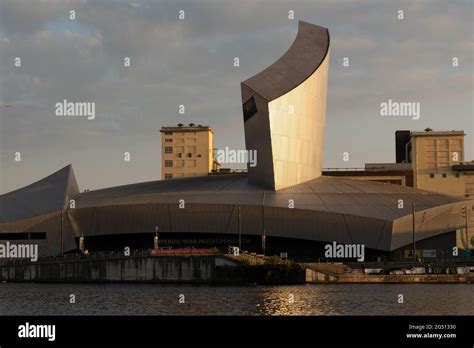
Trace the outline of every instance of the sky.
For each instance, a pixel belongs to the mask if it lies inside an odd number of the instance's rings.
[[[192,122],[212,126],[215,134],[215,148],[245,149],[240,83],[276,61],[292,45],[299,19],[329,28],[331,42],[324,157],[323,167],[363,167],[366,162],[395,162],[394,133],[397,129],[465,130],[466,160],[474,159],[474,58],[473,1],[379,1],[324,0],[302,1],[270,1],[228,0],[174,1],[0,0],[0,193],[6,193],[36,181],[71,163],[81,189],[92,189],[160,179],[160,127]],[[64,100],[75,102],[95,102],[95,118],[55,116],[55,104]],[[420,103],[420,118],[380,116],[380,103],[392,101]],[[177,112],[181,103],[187,108],[184,116]],[[130,67],[123,66],[125,57],[130,57]],[[124,152],[130,152],[130,162],[124,161]],[[234,67],[234,57],[239,57],[240,67]],[[349,161],[343,161],[344,152],[349,152]],[[15,66],[16,57],[21,58],[21,66]],[[459,66],[453,67],[453,57],[457,58]],[[343,66],[345,56],[349,59],[349,66]],[[177,18],[182,9],[185,19]],[[19,151],[22,161],[14,160]],[[289,11],[294,11],[294,19],[289,18]],[[70,18],[71,10],[75,11],[75,19]]]

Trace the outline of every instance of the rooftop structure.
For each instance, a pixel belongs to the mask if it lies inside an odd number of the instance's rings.
[[[242,82],[241,87],[246,145],[247,150],[257,150],[259,160],[256,167],[248,167],[249,181],[269,189],[277,190],[304,182],[321,176],[326,112],[326,100],[329,62],[329,33],[327,28],[300,21],[296,38],[289,50],[276,62],[258,74]]]
[[[196,125],[192,123],[187,126],[180,124],[170,127],[163,127],[160,129],[161,135],[161,171],[162,179],[169,179],[185,177],[206,175],[212,171],[215,164],[213,148],[213,132],[212,128],[208,126]]]

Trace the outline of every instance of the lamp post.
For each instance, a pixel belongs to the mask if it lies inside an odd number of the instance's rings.
[[[466,245],[467,243],[466,249],[470,249],[469,245],[469,241],[468,226],[468,213],[467,206],[464,207],[465,211],[465,219],[466,241]]]
[[[412,227],[413,245],[413,262],[416,263],[416,251],[415,234],[415,204],[413,201],[412,206]]]
[[[467,206],[463,206],[461,210],[461,217],[465,219],[465,229],[466,241],[465,245],[466,255],[469,248],[469,243],[470,243],[469,239],[468,230],[468,221],[467,210]],[[462,241],[462,238],[461,239]]]
[[[83,252],[84,254],[85,248],[84,238],[83,233],[79,239],[79,248],[82,254]]]
[[[239,204],[238,209],[238,231],[239,247],[239,252],[240,252],[242,248],[241,247],[241,208]]]
[[[60,240],[61,246],[60,248],[61,252],[61,256],[65,255],[64,254],[63,237],[63,209],[61,209],[61,219],[60,224],[61,222],[60,236]]]
[[[262,240],[262,250],[263,256],[265,256],[266,248],[266,239],[265,222],[265,217],[264,213],[265,213],[264,201],[263,199],[262,206],[262,225],[263,229]],[[265,196],[265,192],[264,190],[264,194]]]
[[[470,241],[469,242],[468,225],[468,213],[467,206],[465,206],[465,217],[466,233],[467,249],[470,249],[469,245]]]
[[[155,230],[154,243],[154,248],[155,250],[159,249],[159,239],[158,230],[159,230],[158,226],[155,226]]]

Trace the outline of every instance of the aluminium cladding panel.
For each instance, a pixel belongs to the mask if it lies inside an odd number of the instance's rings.
[[[243,83],[267,100],[271,101],[283,95],[298,86],[311,75],[321,64],[328,52],[330,41],[328,29],[306,22],[298,21],[298,31],[295,39],[289,49],[276,61],[271,65],[262,71],[246,80]]]
[[[261,205],[264,193],[262,191],[258,192],[238,193],[229,192],[231,193],[215,193],[202,195],[200,194],[172,194],[166,196],[160,203],[166,203],[172,206],[177,206],[181,203],[186,205],[191,204],[208,204],[231,205]]]
[[[466,204],[466,202],[459,202],[457,203],[447,204],[416,212],[415,215],[415,241],[426,239],[431,237],[461,228],[465,227],[465,220],[462,216],[461,210]],[[391,251],[412,243],[413,239],[413,229],[412,216],[411,214],[398,219],[393,222],[393,231],[391,245]],[[474,201],[470,201],[471,205]]]
[[[337,241],[343,243],[350,243],[351,240],[342,215],[328,212],[306,211],[308,210],[281,208],[273,208],[265,207],[265,231],[268,236],[272,236],[332,242]]]
[[[340,214],[329,212],[320,212],[297,209],[271,208],[265,207],[265,231],[267,236],[271,236],[302,239],[327,242],[348,243],[353,243],[364,244],[367,248],[388,250],[390,241],[391,222],[387,221],[363,217]]]
[[[272,191],[268,191],[265,196],[265,206],[271,207],[275,207],[295,209],[300,209],[322,211],[328,211],[326,204],[321,200],[319,196],[313,193],[312,194],[306,193],[283,193]]]
[[[239,229],[238,205],[208,204],[187,204],[185,209],[181,209],[176,205],[166,205],[113,206],[107,207],[75,209],[70,218],[75,222],[76,234],[88,236],[97,235],[154,232],[154,227],[158,226],[160,232],[169,232],[222,233],[237,234]],[[246,205],[240,207],[240,223],[242,233],[246,235],[262,235],[264,227],[267,236],[281,237],[343,243],[360,243],[369,248],[386,248],[385,243],[390,239],[385,235],[390,232],[391,223],[380,220],[334,213],[304,210],[300,209],[278,208]]]
[[[193,192],[205,194],[219,191],[223,189],[229,184],[234,181],[243,178],[238,175],[217,175],[213,176],[204,175],[200,176],[186,178],[178,178],[170,180],[165,180],[174,188],[166,191],[166,193],[170,193]]]
[[[69,165],[56,172],[34,183],[14,191],[0,195],[0,223],[15,221],[44,214],[64,208],[67,201],[78,193],[78,187],[71,166]]]
[[[230,180],[217,192],[220,194],[235,193],[240,194],[244,194],[256,192],[262,192],[265,190],[261,187],[256,185],[251,185],[249,184],[247,175],[242,175],[237,179],[230,181]],[[228,176],[227,174],[223,176]]]
[[[329,32],[326,28],[300,21],[296,38],[286,53],[270,66],[241,84],[246,146],[248,150],[257,149],[258,164],[256,168],[249,167],[249,181],[273,190],[279,190],[321,176],[323,138],[324,134],[329,56]]]
[[[315,180],[312,180],[306,183],[314,192],[321,193],[362,193],[360,186],[365,185],[365,182],[360,180],[354,180],[350,181],[334,177],[322,176]]]
[[[396,207],[392,208],[386,204],[380,202],[374,194],[362,194],[358,193],[346,194],[342,193],[338,194],[336,193],[330,194],[326,193],[322,193],[318,195],[324,203],[329,211],[338,213],[347,214],[385,220],[392,220],[399,217],[399,213],[395,211]]]
[[[172,232],[192,232],[215,233],[238,233],[238,207],[235,205],[209,204],[188,204],[185,209],[181,209],[177,206],[172,206],[171,210],[172,226]],[[241,224],[241,230],[243,234],[256,234],[262,229],[254,226],[258,221],[258,227],[261,225],[261,213],[253,207],[246,206],[242,206],[240,210],[241,216],[240,222]],[[260,220],[255,217],[260,215]]]
[[[415,210],[418,211],[424,210],[447,204],[455,203],[463,200],[462,198],[453,196],[442,195],[442,194],[418,192],[408,192],[401,194],[394,194],[394,197],[399,197],[399,199],[403,200],[403,209],[399,209],[403,212],[407,214],[411,214],[412,210],[412,204],[415,203]]]
[[[86,207],[140,203],[158,203],[165,202],[168,195],[179,194],[200,194],[204,195],[219,192],[235,182],[244,179],[246,184],[246,178],[239,175],[224,175],[222,176],[202,176],[168,180],[164,180],[133,184],[109,188],[87,192],[79,194],[76,198],[76,205],[80,207]]]
[[[315,194],[315,192],[308,184],[308,182],[304,183],[303,183],[279,190],[278,190],[277,194],[291,194],[298,193]]]
[[[348,178],[336,177],[337,184],[342,186],[343,185],[346,187],[351,187],[356,190],[362,193],[410,193],[414,192],[414,188],[409,188],[401,185],[397,185],[391,184],[369,180],[362,181],[361,179],[353,178]]]
[[[70,165],[65,168],[69,168],[69,176],[68,176],[66,192],[65,197],[65,203],[64,207],[66,207],[70,202],[70,200],[77,196],[80,192],[79,186],[76,179],[72,166],[73,165]]]
[[[274,172],[272,155],[271,142],[270,127],[268,115],[268,101],[263,98],[257,93],[250,89],[242,83],[241,85],[242,101],[243,105],[253,99],[256,106],[256,112],[244,121],[245,138],[246,148],[249,151],[256,151],[257,157],[257,164],[254,168],[247,163],[248,173],[248,180],[250,184],[259,185],[268,189],[274,189],[275,184],[274,179]]]
[[[362,193],[372,194],[373,193],[403,193],[412,192],[414,189],[409,188],[399,185],[390,184],[368,180],[363,181],[359,179],[354,179],[338,178],[340,184],[344,184],[348,186],[351,186],[358,190]]]
[[[46,233],[46,239],[31,239],[27,240],[23,239],[9,239],[10,243],[21,244],[37,244],[39,256],[51,256],[58,255],[61,251],[61,211],[57,211],[9,223],[0,224],[0,243],[3,244],[8,240],[2,239],[2,233]],[[73,233],[66,217],[67,216],[63,216],[63,249],[65,252],[76,249],[76,245]]]
[[[156,225],[160,232],[190,232],[221,233],[238,233],[238,205],[214,204],[198,204],[186,203],[184,209],[179,208],[178,204],[125,205],[104,207],[75,209],[68,212],[71,222],[76,234],[85,236],[94,235],[121,234],[154,232]],[[260,234],[262,230],[262,209],[254,206],[241,206],[241,227],[244,234]]]
[[[84,208],[68,209],[68,216],[72,229],[77,236],[119,234],[155,232],[155,226],[158,226],[159,231],[170,231],[170,210],[168,204],[139,204],[137,205],[126,205],[104,206],[92,208]]]
[[[347,227],[352,243],[358,244],[362,244],[367,248],[389,251],[390,246],[390,238],[392,225],[392,221],[352,215],[344,214],[344,221]]]
[[[275,186],[277,190],[304,182],[321,176],[326,112],[326,103],[329,57],[329,51],[323,62],[315,72],[297,87],[276,99],[271,101],[268,105]]]

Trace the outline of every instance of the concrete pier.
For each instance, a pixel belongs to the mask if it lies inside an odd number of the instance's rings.
[[[378,274],[356,274],[338,273],[333,270],[323,269],[319,269],[315,267],[309,267],[305,269],[306,283],[314,283],[327,284],[338,283],[342,284],[353,283],[433,283],[474,283],[474,273],[460,274]]]
[[[474,283],[474,273],[458,274],[359,274],[351,273],[351,268],[344,264],[314,263],[297,264],[279,260],[271,260],[267,258],[243,254],[238,256],[222,254],[196,255],[168,255],[152,256],[144,251],[137,251],[131,256],[125,256],[121,253],[114,252],[106,253],[97,253],[88,256],[70,255],[40,259],[36,262],[21,260],[0,263],[0,281],[15,282],[89,282],[94,283],[111,282],[175,283],[198,284],[231,284],[235,285],[254,284],[269,284],[273,285],[315,283],[323,284],[346,283]]]
[[[224,257],[211,255],[201,256],[161,256],[157,257],[141,256],[101,259],[75,259],[69,260],[65,259],[37,262],[13,263],[0,265],[0,281],[15,282],[142,282],[169,283],[211,283],[215,282],[216,267],[223,266],[235,266],[237,263]]]

